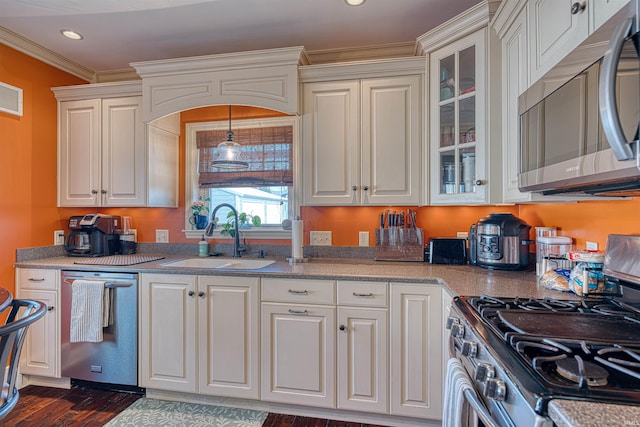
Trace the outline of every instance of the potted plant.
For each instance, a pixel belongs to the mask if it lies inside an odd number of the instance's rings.
[[[198,200],[193,202],[191,206],[192,211],[192,215],[189,219],[189,222],[194,225],[196,229],[205,229],[208,223],[208,217],[209,209],[207,204],[210,200],[210,198],[203,199],[200,196]]]
[[[261,218],[257,215],[253,215],[242,212],[238,214],[239,229],[246,228],[252,226],[259,227],[261,224]],[[235,237],[236,228],[234,215],[233,211],[229,211],[227,215],[227,222],[221,225],[221,235],[226,235],[230,237]]]

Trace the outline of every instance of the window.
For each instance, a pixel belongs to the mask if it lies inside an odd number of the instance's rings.
[[[249,163],[249,168],[242,170],[227,170],[210,167],[211,162],[217,154],[217,145],[226,139],[228,121],[194,123],[186,125],[186,148],[187,152],[186,173],[187,198],[185,206],[189,206],[194,199],[210,199],[209,213],[220,203],[227,203],[235,207],[237,211],[259,216],[262,222],[260,227],[244,233],[247,238],[290,238],[290,231],[283,232],[281,226],[282,220],[294,217],[294,182],[296,177],[294,171],[295,158],[294,154],[298,146],[298,117],[283,117],[279,118],[235,121],[231,124],[235,140],[241,145],[243,158]],[[188,237],[199,238],[203,231],[192,230],[189,222],[190,210],[186,208],[185,217],[185,230]],[[215,213],[221,222],[225,222],[229,209],[223,207]]]

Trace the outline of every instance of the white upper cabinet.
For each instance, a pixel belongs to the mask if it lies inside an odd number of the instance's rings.
[[[530,64],[531,77],[530,84],[534,83],[569,53],[616,12],[630,2],[628,0],[529,0],[528,4],[529,10]]]
[[[179,126],[170,126],[171,131],[150,124],[146,129],[142,117],[142,99],[139,82],[133,83],[75,86],[53,89],[59,102],[58,169],[58,205],[91,207],[108,206],[160,206],[177,207],[178,139]],[[162,172],[157,171],[162,166]]]
[[[501,201],[502,186],[500,170],[501,166],[500,133],[499,122],[491,117],[499,112],[498,88],[500,75],[497,38],[487,27],[496,2],[483,2],[418,39],[424,53],[428,56],[429,72],[428,104],[429,130],[429,203],[433,205],[486,204]]]
[[[415,205],[420,204],[422,112],[422,74],[416,74],[416,65],[420,65],[424,74],[424,62],[418,58],[412,58],[399,64],[407,63],[412,67],[409,76],[405,68],[402,75],[377,77],[397,70],[395,64],[389,61],[363,65],[359,63],[358,75],[372,75],[373,79],[338,79],[344,75],[353,75],[346,71],[354,66],[339,65],[307,68],[300,73],[307,82],[303,85],[303,157],[304,205]]]

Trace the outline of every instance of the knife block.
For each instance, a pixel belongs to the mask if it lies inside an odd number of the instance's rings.
[[[376,229],[375,238],[375,260],[398,261],[415,261],[424,262],[424,234],[422,229],[394,228],[384,228],[382,229]]]

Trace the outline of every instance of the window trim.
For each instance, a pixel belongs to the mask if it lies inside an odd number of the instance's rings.
[[[203,230],[192,229],[189,220],[191,213],[189,207],[192,201],[198,199],[199,193],[198,175],[197,171],[198,157],[196,142],[196,132],[203,130],[211,130],[228,129],[228,121],[216,121],[185,123],[185,194],[184,227],[183,231],[187,239],[200,239],[203,234]],[[300,118],[296,116],[286,116],[273,118],[238,120],[233,120],[231,130],[256,127],[293,126],[293,166],[294,170],[293,201],[290,205],[289,209],[292,219],[299,215],[302,193],[300,159]],[[265,239],[280,240],[291,239],[291,230],[285,230],[276,225],[263,225],[263,226],[242,232],[243,237],[250,239]],[[226,235],[222,237],[217,229],[211,239],[230,239]]]

